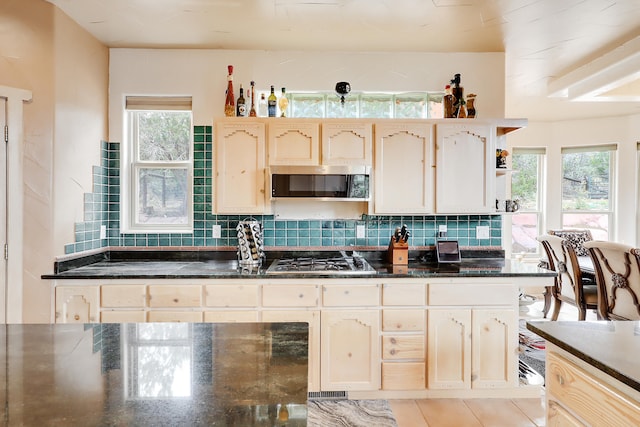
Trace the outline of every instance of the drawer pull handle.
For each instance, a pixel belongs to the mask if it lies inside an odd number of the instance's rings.
[[[559,375],[557,375],[557,379],[559,384],[562,385],[564,385],[564,380],[563,376]]]
[[[78,321],[80,318],[81,317],[77,314],[75,315],[74,316],[74,320]]]
[[[392,344],[396,344],[397,342],[398,341],[394,338],[391,338],[390,341]]]

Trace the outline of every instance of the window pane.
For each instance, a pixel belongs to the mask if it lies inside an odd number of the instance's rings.
[[[292,117],[317,118],[324,118],[324,95],[320,94],[291,94],[291,106],[290,108]]]
[[[538,251],[539,244],[536,238],[540,233],[538,229],[539,218],[537,213],[521,213],[512,216],[512,253],[537,253]]]
[[[347,96],[343,105],[340,99],[337,95],[333,96],[328,94],[327,101],[327,118],[358,118],[358,96]]]
[[[362,95],[360,106],[360,118],[392,118],[393,114],[392,95]]]
[[[428,118],[444,118],[443,93],[428,93]]]
[[[562,204],[563,211],[584,210],[608,211],[610,207],[610,171],[611,151],[596,151],[590,152],[562,153],[563,165]]]
[[[395,118],[426,118],[426,110],[425,106],[426,102],[426,94],[404,94],[396,96],[395,109]]]
[[[595,240],[608,240],[608,229],[609,215],[602,213],[564,213],[562,216],[563,224],[563,228],[590,229],[592,236]]]
[[[539,155],[533,154],[520,154],[514,153],[512,160],[512,168],[519,172],[512,175],[512,198],[520,200],[520,211],[539,211],[539,202],[538,198],[539,194],[538,184],[539,172]]]
[[[138,151],[139,159],[143,161],[173,161],[188,160],[189,156],[191,121],[191,112],[153,111],[140,111],[133,113],[138,115]]]
[[[189,201],[188,194],[187,169],[171,168],[141,168],[137,170],[138,200],[136,223],[141,224],[188,224],[188,206]]]

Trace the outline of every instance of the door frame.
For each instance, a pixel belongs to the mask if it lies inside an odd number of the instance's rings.
[[[0,323],[21,323],[23,310],[23,213],[24,209],[23,176],[24,127],[23,123],[24,103],[32,100],[32,91],[4,86],[0,86],[0,97],[6,99],[6,124],[8,128],[8,141],[6,154],[7,170],[6,168],[7,209],[6,226],[7,234],[6,239],[9,253],[5,278],[3,285],[4,300],[2,309],[0,309]]]

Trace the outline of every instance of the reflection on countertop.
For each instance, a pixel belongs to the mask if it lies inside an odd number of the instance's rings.
[[[43,274],[42,279],[131,279],[140,278],[163,279],[198,278],[271,278],[276,277],[267,271],[270,264],[281,257],[306,256],[327,256],[328,251],[277,251],[267,252],[267,259],[262,265],[256,266],[239,265],[235,252],[229,251],[110,251],[106,253],[56,262],[53,274]],[[373,269],[357,277],[401,278],[406,277],[533,277],[554,277],[556,273],[538,267],[534,264],[505,259],[502,251],[487,252],[471,251],[463,255],[462,262],[454,264],[438,264],[428,250],[410,254],[408,265],[390,265],[386,259],[386,251],[357,251]],[[330,272],[323,274],[307,274],[301,272],[277,276],[279,278],[353,278],[353,274]]]
[[[140,426],[213,425],[272,426],[280,413],[288,412],[289,426],[305,426],[308,376],[308,325],[304,323],[250,323],[236,324],[143,323],[139,324],[53,325],[4,325],[0,330],[0,340],[6,352],[0,378],[3,382],[3,403],[0,415],[11,425],[132,425]]]

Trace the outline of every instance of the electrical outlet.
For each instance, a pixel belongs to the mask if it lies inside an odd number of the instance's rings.
[[[106,239],[107,237],[106,229],[106,225],[101,225],[100,228],[100,239]]]
[[[490,230],[489,226],[477,226],[476,229],[476,237],[479,239],[489,239],[490,237]]]
[[[356,227],[356,238],[360,239],[365,238],[365,225],[361,224],[357,224]]]
[[[212,226],[212,238],[221,238],[221,225],[216,225],[218,224]]]
[[[443,225],[439,225],[438,230],[438,237],[446,237],[447,233],[447,225],[445,224],[441,224]]]

